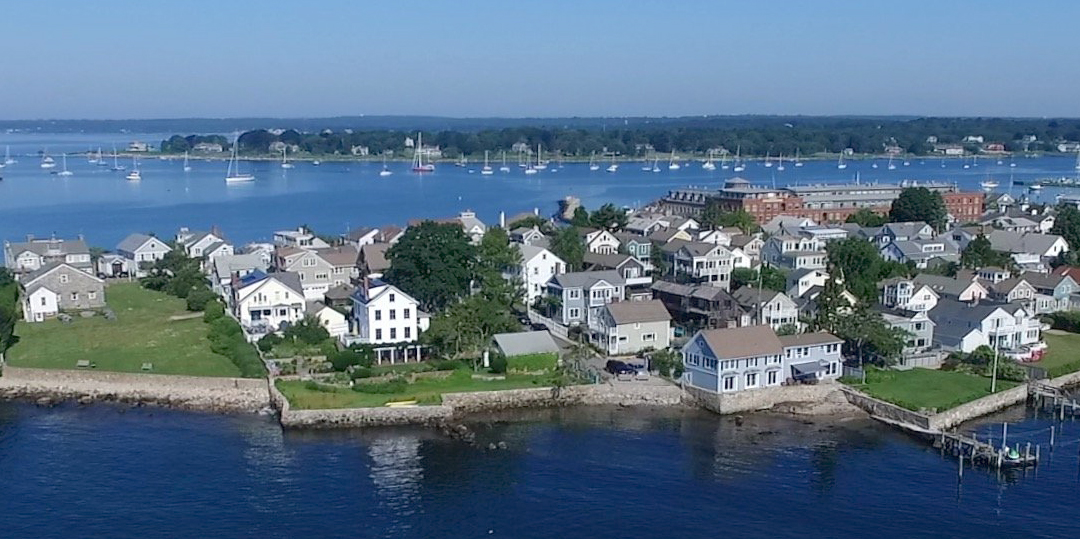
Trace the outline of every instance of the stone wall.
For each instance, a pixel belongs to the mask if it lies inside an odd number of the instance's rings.
[[[1025,383],[1015,387],[989,395],[936,414],[930,417],[930,429],[935,430],[947,430],[969,420],[998,411],[1005,408],[1025,402],[1029,390]]]
[[[797,385],[762,388],[729,393],[713,393],[689,386],[685,386],[686,402],[720,414],[730,414],[765,410],[788,405],[793,412],[827,403],[836,403],[840,398],[841,385],[833,382],[826,382],[814,385]],[[847,410],[841,410],[847,406],[830,406],[828,412],[836,414]]]
[[[21,368],[5,365],[0,380],[0,398],[37,400],[43,402],[74,400],[85,402],[109,401],[155,405],[194,410],[221,412],[256,412],[267,409],[270,403],[266,380],[216,377],[200,377],[148,374],[119,373],[100,371],[83,371]]]
[[[683,392],[679,387],[668,384],[645,384],[630,382],[626,383],[608,383],[589,385],[564,387],[557,390],[553,388],[534,388],[484,392],[454,393],[443,395],[443,404],[452,407],[455,414],[471,413],[515,408],[587,405],[614,405],[629,406],[644,405],[667,406],[680,405],[683,401]]]

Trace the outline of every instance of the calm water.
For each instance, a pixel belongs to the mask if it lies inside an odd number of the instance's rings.
[[[85,235],[92,244],[110,248],[131,231],[152,231],[171,236],[180,225],[200,229],[218,224],[236,243],[269,238],[273,230],[307,224],[324,233],[335,234],[353,227],[403,223],[412,218],[451,216],[469,207],[488,223],[497,223],[499,211],[510,215],[538,208],[546,216],[557,210],[557,201],[568,195],[578,196],[590,208],[607,202],[635,206],[655,200],[670,189],[689,186],[716,187],[735,174],[730,170],[703,171],[698,163],[687,163],[678,171],[645,172],[641,162],[624,162],[616,174],[590,170],[583,164],[569,164],[527,177],[512,162],[510,174],[480,175],[478,162],[466,169],[443,163],[433,175],[418,176],[408,172],[408,163],[391,163],[394,176],[379,178],[380,163],[326,163],[317,167],[299,161],[294,169],[284,170],[275,162],[244,163],[243,169],[258,176],[252,184],[227,186],[224,182],[225,162],[191,161],[192,171],[183,173],[181,161],[141,160],[142,182],[127,182],[122,174],[88,164],[84,157],[70,156],[67,167],[76,175],[62,178],[41,169],[35,153],[47,147],[60,166],[61,152],[83,152],[101,145],[107,153],[114,143],[122,148],[131,138],[158,142],[165,134],[146,135],[0,135],[0,145],[9,145],[20,161],[0,171],[0,238],[17,239],[29,234]],[[783,173],[753,161],[741,175],[755,182],[782,185],[799,182],[853,181],[858,174],[862,181],[946,180],[974,190],[986,177],[994,177],[1007,189],[1010,176],[1021,179],[1075,174],[1073,157],[1017,158],[1015,168],[984,158],[977,167],[963,169],[961,160],[926,159],[888,170],[883,159],[874,170],[871,161],[853,161],[841,172],[832,161],[808,162],[798,169],[789,163]],[[1037,196],[1051,201],[1057,190],[1048,189]]]
[[[506,441],[508,450],[490,451],[442,438],[430,431],[406,429],[332,432],[283,432],[269,417],[221,416],[107,406],[42,408],[4,402],[0,407],[0,526],[5,537],[617,537],[629,539],[660,537],[1077,537],[1080,533],[1073,511],[1080,467],[1076,443],[1062,447],[1035,473],[1004,476],[969,469],[958,483],[956,463],[902,435],[859,419],[836,426],[754,415],[742,426],[701,411],[582,409],[537,412],[476,426],[481,442]],[[1037,430],[1048,424],[1013,413],[1014,431]],[[1065,439],[1080,439],[1080,424],[1066,424]],[[1001,430],[997,424],[978,428],[984,433]]]

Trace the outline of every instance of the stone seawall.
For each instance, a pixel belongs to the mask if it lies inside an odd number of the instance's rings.
[[[100,371],[84,371],[20,368],[6,365],[0,378],[0,399],[18,399],[48,402],[75,400],[82,402],[118,402],[154,405],[191,410],[219,412],[258,412],[270,406],[266,379],[252,379],[120,373]]]
[[[843,391],[845,396],[850,403],[860,408],[873,416],[909,424],[924,429],[930,429],[932,421],[930,417],[907,409],[897,405],[871,397],[855,389],[844,386]]]
[[[1028,388],[1025,383],[1015,387],[989,395],[936,414],[930,417],[930,430],[948,430],[964,422],[1025,402],[1028,394]]]
[[[782,408],[788,412],[818,415],[827,415],[846,414],[858,411],[846,402],[841,392],[842,388],[841,384],[831,382],[814,385],[799,385],[772,387],[731,393],[716,394],[689,386],[685,387],[687,405],[691,404],[719,414],[732,414]]]

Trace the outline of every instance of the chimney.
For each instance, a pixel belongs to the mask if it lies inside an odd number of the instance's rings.
[[[362,287],[364,294],[363,293],[366,302],[369,298],[370,281],[369,276],[365,275],[362,283]]]

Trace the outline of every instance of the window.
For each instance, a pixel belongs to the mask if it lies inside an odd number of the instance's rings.
[[[96,292],[92,291],[88,293],[88,299],[92,300],[96,299],[97,295]]]
[[[776,385],[778,382],[778,372],[780,371],[775,370],[771,370],[766,373],[766,385]]]
[[[699,358],[697,354],[688,354],[685,356],[685,360],[688,365],[697,366],[699,365]]]
[[[316,262],[314,258],[308,257],[309,258],[305,258],[302,262],[302,266],[307,267],[312,267],[316,265]]]
[[[375,332],[375,339],[377,340],[381,340],[382,338],[382,329],[376,329]]]
[[[321,274],[316,274],[315,277],[318,280],[327,280],[329,279],[329,275],[325,273],[319,273]]]
[[[410,319],[410,309],[406,308],[404,309],[403,310],[403,319]]]
[[[722,387],[723,391],[731,391],[735,390],[735,386],[736,376],[728,376],[723,378],[723,383]]]
[[[580,309],[576,308],[573,308],[569,309],[569,318],[574,319],[579,318],[580,316]]]
[[[654,342],[656,339],[656,334],[654,333],[649,333],[645,334],[642,334],[641,339],[644,342]]]
[[[61,274],[59,277],[59,282],[63,284],[68,283],[69,281],[69,276],[65,274]]]
[[[754,372],[746,373],[745,378],[745,387],[749,389],[758,387],[758,373]]]
[[[579,299],[580,297],[580,290],[578,289],[571,289],[568,291],[569,299]]]
[[[382,314],[381,310],[376,309],[374,312],[374,318],[377,322],[378,321],[382,319]]]
[[[411,339],[411,328],[409,327],[405,327],[404,330],[404,338],[407,340]]]
[[[390,328],[389,333],[391,341],[396,339],[396,328]]]
[[[389,302],[395,302],[396,298],[396,294],[394,293],[390,293],[389,296]]]
[[[71,292],[71,301],[78,301],[78,294],[77,292],[73,292],[72,294]]]
[[[534,266],[533,269],[533,275],[538,275],[539,273],[539,268]]]
[[[41,302],[40,302],[42,306],[45,306],[46,304],[46,297],[42,296],[41,298]]]
[[[390,309],[389,312],[389,320],[396,320],[396,310],[394,309]]]

